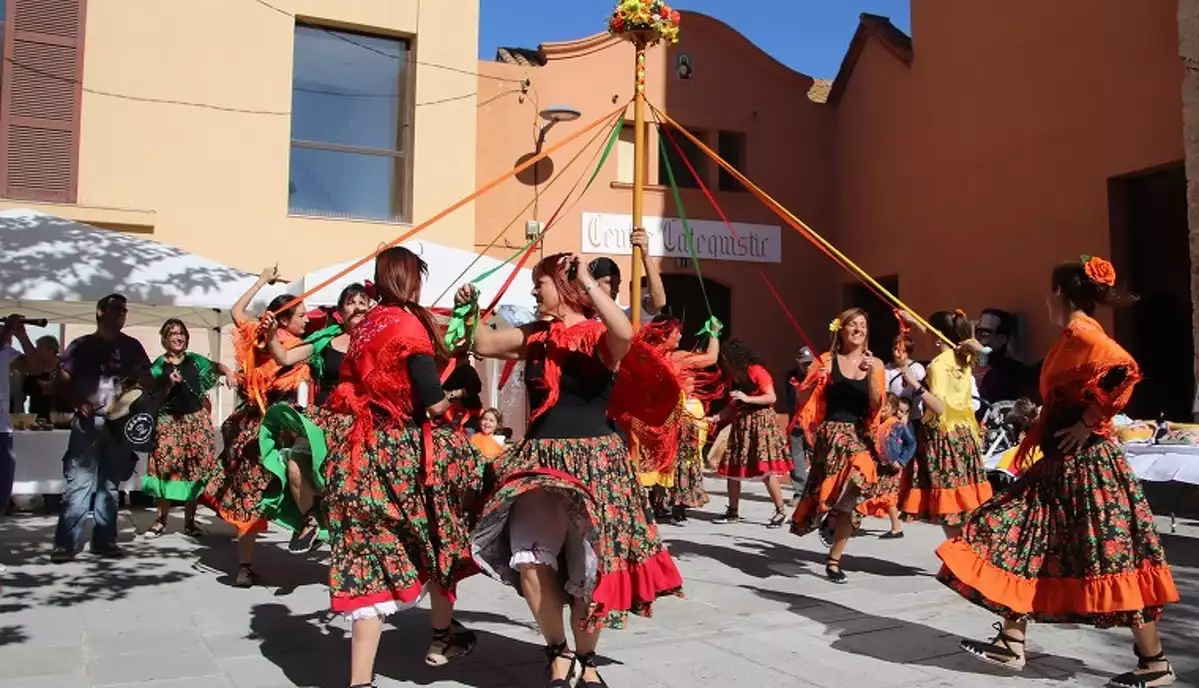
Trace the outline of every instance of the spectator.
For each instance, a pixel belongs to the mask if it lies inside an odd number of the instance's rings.
[[[59,370],[60,345],[57,338],[47,335],[37,340],[31,353],[27,352],[18,363],[24,366],[25,378],[23,384],[23,390],[28,402],[28,411],[36,416],[39,421],[51,421],[52,412],[72,412],[72,406],[57,394],[56,381]]]
[[[137,459],[131,449],[118,443],[105,429],[106,408],[117,394],[122,381],[135,380],[147,390],[151,389],[150,361],[143,347],[137,340],[122,333],[127,313],[127,299],[121,294],[112,294],[101,299],[96,306],[97,331],[72,341],[64,355],[59,380],[66,397],[71,400],[76,412],[63,461],[66,484],[51,560],[56,563],[68,562],[75,557],[89,510],[94,512],[91,552],[103,557],[120,557],[124,552],[117,544],[117,490],[119,483],[131,475]]]
[[[993,308],[983,309],[976,331],[976,337],[981,344],[991,348],[984,370],[977,371],[979,386],[979,395],[984,402],[991,403],[1018,399],[1027,391],[1029,376],[1029,369],[1012,355],[1011,346],[1015,328],[1015,317],[1009,312]]]
[[[646,324],[665,309],[667,301],[664,285],[656,263],[650,259],[648,234],[644,228],[637,227],[630,234],[630,244],[641,248],[642,267],[645,273],[641,280],[642,296],[641,322]],[[621,284],[621,272],[619,266],[609,257],[601,257],[592,261],[588,266],[600,289],[606,289],[613,301],[619,302],[618,298]],[[631,318],[631,307],[624,307],[625,314]]]
[[[12,363],[22,354],[10,344],[15,336],[25,351],[33,351],[33,346],[29,340],[24,327],[24,318],[19,315],[11,315],[4,321],[0,333],[0,518],[7,513],[15,477],[16,460],[13,442],[13,429],[10,411],[10,377]]]
[[[809,346],[804,346],[798,351],[794,360],[795,366],[787,372],[784,387],[784,403],[779,410],[784,414],[790,428],[788,440],[792,460],[791,481],[797,499],[802,496],[806,483],[808,468],[808,448],[802,428],[796,423],[791,422],[799,408],[799,387],[807,375],[809,368],[816,358]]]

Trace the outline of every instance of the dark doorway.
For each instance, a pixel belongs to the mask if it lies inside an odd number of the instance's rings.
[[[1191,276],[1185,170],[1181,163],[1164,169],[1109,180],[1109,202],[1113,256],[1124,287],[1141,297],[1132,307],[1116,311],[1116,337],[1140,364],[1144,378],[1137,388],[1127,411],[1132,417],[1155,418],[1164,413],[1169,420],[1188,421],[1192,415],[1194,357],[1190,282]]]
[[[669,314],[683,321],[681,348],[688,349],[694,348],[697,343],[696,333],[701,329],[709,316],[708,307],[704,299],[705,291],[712,310],[712,315],[719,319],[724,326],[721,339],[726,339],[732,335],[731,291],[729,287],[706,278],[702,279],[703,289],[699,278],[693,274],[662,274],[667,297],[667,307]]]
[[[855,307],[864,309],[869,317],[869,347],[874,356],[885,362],[890,360],[892,343],[898,332],[898,322],[894,315],[894,309],[873,292],[871,288],[859,282],[843,285],[843,304],[846,309]],[[897,276],[893,275],[874,279],[884,288],[894,296],[899,297],[899,282]]]

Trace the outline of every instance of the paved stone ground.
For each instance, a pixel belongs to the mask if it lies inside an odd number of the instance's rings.
[[[803,539],[761,527],[770,512],[759,487],[751,488],[742,511],[752,522],[720,527],[710,522],[725,504],[713,482],[714,503],[683,528],[664,526],[664,534],[684,573],[688,598],[661,600],[653,620],[635,619],[627,631],[609,633],[601,644],[609,663],[601,669],[609,685],[636,688],[745,685],[846,687],[1097,686],[1131,664],[1131,637],[1126,631],[1065,627],[1034,627],[1031,661],[1022,676],[1008,677],[958,652],[959,635],[986,636],[994,619],[946,590],[932,579],[939,529],[910,525],[903,541],[855,538],[845,562],[851,583],[836,587],[822,578],[824,552],[814,534]],[[258,568],[267,584],[249,591],[232,588],[228,572],[235,561],[228,531],[215,524],[200,544],[174,533],[154,542],[134,538],[152,519],[148,512],[122,513],[122,535],[134,556],[113,563],[83,556],[62,567],[47,563],[53,521],[45,517],[18,517],[0,525],[0,562],[8,566],[0,596],[0,688],[87,688],[103,686],[154,686],[164,688],[266,688],[278,686],[345,687],[348,674],[347,624],[324,613],[327,600],[320,562],[286,554],[280,533],[273,533],[260,548]],[[464,686],[487,688],[543,687],[541,644],[521,598],[488,580],[476,577],[463,586],[460,618],[480,633],[480,645],[468,659],[438,672],[423,666],[429,622],[423,610],[394,617],[383,641],[378,664],[380,685]],[[1182,685],[1199,686],[1199,524],[1187,522],[1165,538],[1184,601],[1169,610],[1163,630]],[[866,523],[878,532],[882,522]]]

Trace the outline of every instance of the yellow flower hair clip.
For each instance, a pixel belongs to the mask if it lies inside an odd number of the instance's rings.
[[[829,333],[836,335],[842,327],[842,321],[838,318],[834,318],[829,325]]]

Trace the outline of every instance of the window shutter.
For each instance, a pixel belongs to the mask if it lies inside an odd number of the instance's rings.
[[[4,196],[11,199],[69,203],[76,202],[77,186],[86,0],[0,0],[8,2],[9,18],[4,37],[4,62],[0,85],[0,179]]]

